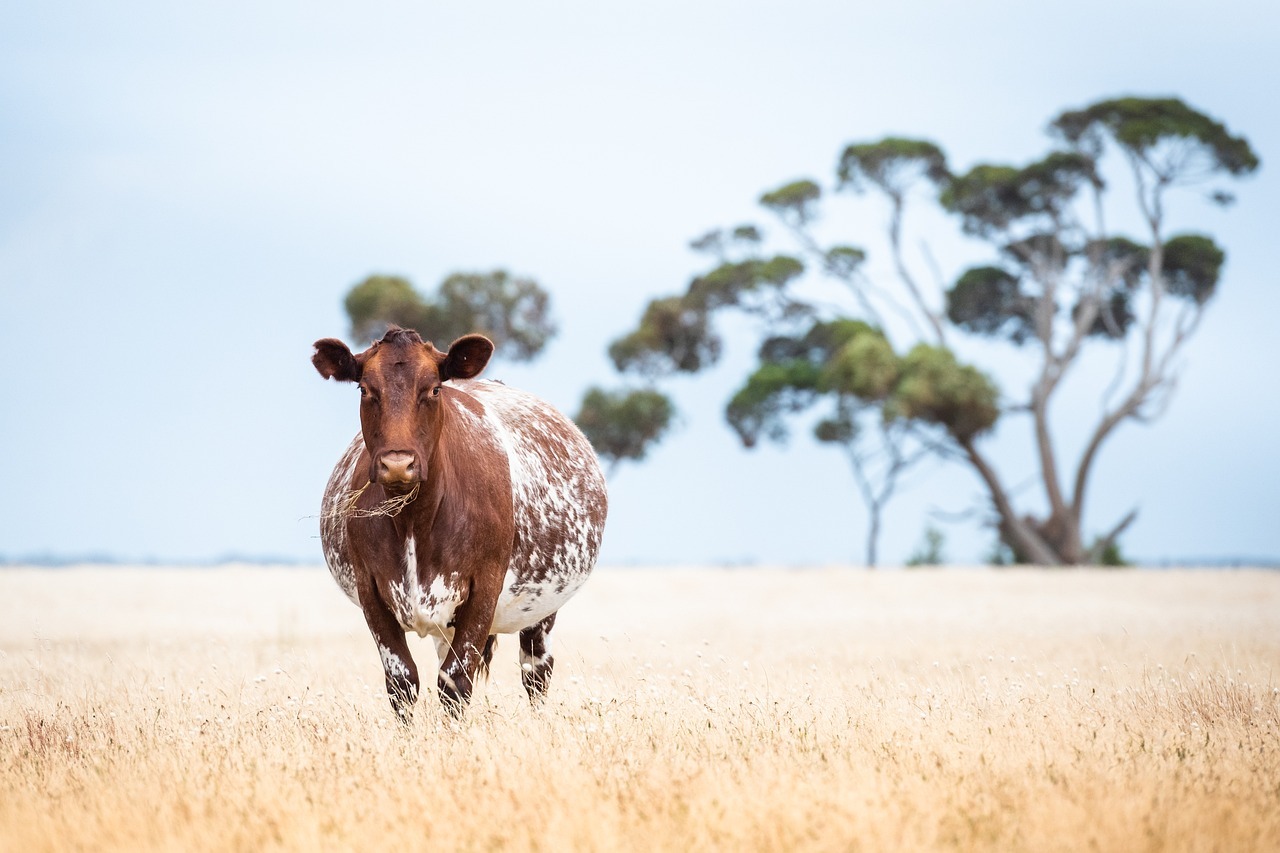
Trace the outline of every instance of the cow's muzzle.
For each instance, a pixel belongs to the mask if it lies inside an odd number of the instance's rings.
[[[376,468],[376,478],[379,484],[392,491],[406,491],[418,483],[420,479],[420,474],[416,458],[412,453],[400,451],[383,453],[379,458]]]

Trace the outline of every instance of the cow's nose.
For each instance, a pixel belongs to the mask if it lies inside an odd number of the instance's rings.
[[[407,452],[389,452],[384,454],[379,458],[378,473],[378,482],[383,485],[407,485],[417,482],[418,474],[414,455]]]

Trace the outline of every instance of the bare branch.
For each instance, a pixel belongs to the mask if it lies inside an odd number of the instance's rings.
[[[1119,537],[1137,518],[1138,511],[1135,507],[1125,517],[1106,534],[1100,538],[1089,551],[1088,559],[1091,564],[1098,564],[1101,560],[1104,553],[1117,541]]]
[[[892,209],[888,231],[892,256],[898,276],[910,294],[919,312],[929,323],[934,333],[935,338],[940,345],[945,345],[945,333],[939,314],[928,307],[913,276],[907,267],[902,253],[901,234],[904,206],[903,196],[899,193],[890,193]]]

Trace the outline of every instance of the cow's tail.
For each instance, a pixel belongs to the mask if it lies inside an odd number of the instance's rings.
[[[479,673],[486,681],[489,677],[490,666],[496,646],[497,639],[497,635],[490,635],[487,640],[481,654],[481,659],[479,667]]]

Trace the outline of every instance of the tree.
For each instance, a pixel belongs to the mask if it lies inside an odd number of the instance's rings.
[[[1048,126],[1054,145],[1045,156],[1025,165],[981,164],[954,174],[941,148],[930,141],[894,137],[848,145],[838,160],[832,191],[858,198],[874,196],[889,202],[885,236],[894,274],[875,279],[866,272],[867,251],[855,245],[823,243],[816,228],[826,192],[816,180],[799,179],[762,195],[759,202],[781,222],[800,256],[763,254],[764,233],[755,225],[708,233],[692,245],[715,256],[718,266],[691,281],[684,294],[653,301],[636,329],[609,348],[617,369],[655,378],[675,372],[698,372],[717,360],[723,347],[713,317],[726,310],[738,310],[760,321],[759,365],[726,406],[726,416],[745,446],[787,436],[786,422],[822,402],[828,412],[814,425],[815,438],[846,449],[869,512],[873,544],[882,510],[901,474],[925,453],[968,463],[986,489],[1000,536],[1019,561],[1050,565],[1099,562],[1136,515],[1133,511],[1090,540],[1085,539],[1086,491],[1102,446],[1123,422],[1153,420],[1169,404],[1178,360],[1217,289],[1226,253],[1206,234],[1167,234],[1168,193],[1218,177],[1241,177],[1256,170],[1259,161],[1246,140],[1176,98],[1110,99],[1059,114]],[[903,248],[908,208],[926,191],[965,233],[986,246],[986,258],[962,270],[948,287],[937,271],[932,289],[914,273]],[[1098,392],[1104,407],[1068,477],[1064,475],[1050,415],[1051,402],[1086,347],[1111,351],[1114,375]],[[981,444],[1002,415],[1029,414],[1044,505],[1039,513],[1020,510]],[[959,360],[953,342],[965,335],[998,340],[1035,367],[1035,378],[1026,394],[1001,394],[988,374]],[[1107,180],[1113,153],[1133,183],[1141,236],[1113,231],[1107,212],[1116,204]],[[805,290],[811,269],[840,284],[844,300],[834,307]],[[1232,196],[1217,188],[1209,199],[1228,204]],[[867,450],[868,436],[879,437],[875,452]]]
[[[906,562],[906,567],[925,567],[942,565],[947,561],[944,552],[945,536],[941,531],[931,525],[925,528],[922,542]]]
[[[574,420],[592,444],[598,454],[608,465],[608,474],[611,478],[622,460],[641,461],[670,428],[674,417],[674,406],[666,395],[651,389],[612,392],[593,386],[586,392],[580,409]]]
[[[455,273],[444,279],[435,294],[425,297],[417,292],[408,280],[398,276],[372,275],[353,287],[344,301],[355,339],[371,341],[381,337],[389,323],[419,330],[424,336],[446,343],[471,332],[480,332],[495,342],[495,354],[517,361],[528,361],[537,356],[557,331],[550,314],[550,296],[534,280],[510,275],[501,269],[486,273]]]

